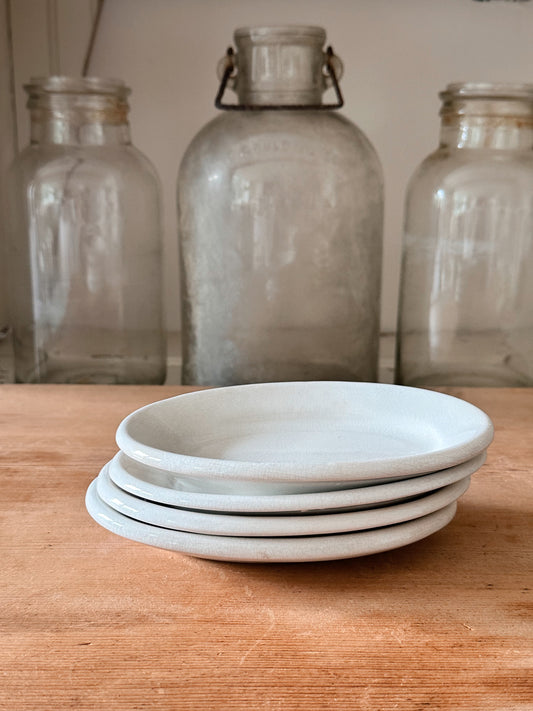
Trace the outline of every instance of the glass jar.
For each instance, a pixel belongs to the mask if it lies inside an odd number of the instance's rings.
[[[21,152],[11,172],[12,206],[9,234],[9,258],[11,313],[14,336],[16,378],[18,382],[93,383],[163,383],[166,370],[166,350],[162,316],[160,187],[158,178],[150,162],[131,144],[127,117],[129,89],[121,81],[92,78],[49,77],[30,80],[26,88],[31,119],[31,145]]]
[[[189,384],[215,385],[286,380],[375,380],[377,376],[383,204],[382,172],[376,153],[366,137],[354,124],[322,103],[322,94],[333,81],[340,99],[336,78],[342,66],[332,52],[324,53],[325,31],[319,27],[242,28],[235,31],[236,55],[230,54],[230,84],[240,100],[205,126],[192,141],[181,163],[178,182],[178,205],[182,274],[183,382]]]
[[[416,170],[407,189],[398,330],[397,382],[411,385],[533,386],[533,190],[533,85],[516,85],[461,83],[449,85],[440,95],[442,100],[440,146]]]

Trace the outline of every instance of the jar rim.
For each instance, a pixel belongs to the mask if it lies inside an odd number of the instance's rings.
[[[524,99],[533,101],[533,83],[527,83],[484,82],[470,82],[453,82],[448,84],[444,90],[439,93],[439,97],[445,101],[455,98],[490,99]]]
[[[271,43],[272,41],[285,42],[293,42],[298,39],[309,42],[324,44],[326,40],[326,32],[322,27],[311,25],[272,25],[246,26],[237,28],[234,32],[234,38],[235,42],[247,40],[258,44],[265,43]]]
[[[24,84],[24,88],[28,94],[79,94],[102,95],[112,95],[121,98],[125,98],[132,92],[123,80],[113,78],[89,77],[80,77],[57,75],[49,76],[31,77],[28,84]]]

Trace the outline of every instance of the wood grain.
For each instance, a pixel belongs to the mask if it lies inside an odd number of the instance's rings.
[[[463,389],[450,391],[483,408],[494,419],[496,436],[484,468],[476,473],[452,523],[432,537],[398,550],[364,558],[326,563],[273,565],[216,563],[152,548],[117,537],[96,525],[84,510],[84,494],[89,483],[115,451],[114,432],[121,419],[138,406],[185,391],[179,387],[1,385],[0,390],[0,553],[3,571],[0,580],[0,709],[12,711],[77,710],[301,710],[342,709],[420,711],[524,711],[533,709],[532,537],[533,519],[533,390]]]

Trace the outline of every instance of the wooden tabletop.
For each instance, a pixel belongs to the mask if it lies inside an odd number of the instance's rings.
[[[100,527],[87,514],[84,503],[85,488],[116,451],[114,432],[121,419],[138,406],[185,391],[179,387],[1,385],[0,390],[0,559],[0,709],[12,711],[217,710],[287,710],[524,711],[533,709],[532,529],[533,525],[533,390],[479,389],[448,390],[484,409],[492,418],[497,432],[485,466],[473,476],[471,488],[460,500],[457,515],[445,529],[424,540],[386,553],[344,561],[298,564],[233,564],[198,559],[125,540]]]

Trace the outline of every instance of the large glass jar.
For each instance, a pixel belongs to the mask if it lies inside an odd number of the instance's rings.
[[[409,385],[533,386],[533,149],[533,85],[514,85],[463,83],[449,85],[442,95],[440,146],[416,170],[407,190],[397,349],[397,381]]]
[[[337,77],[341,64],[331,52],[324,52],[325,32],[319,27],[240,28],[235,32],[236,54],[232,56],[236,71],[230,81],[238,96],[238,108],[222,112],[196,135],[181,162],[178,184],[179,233],[181,241],[183,328],[183,379],[185,383],[219,385],[265,381],[298,380],[375,380],[377,375],[383,203],[382,172],[375,151],[361,131],[347,119],[322,105],[322,94]]]
[[[152,165],[131,143],[127,117],[129,89],[121,81],[86,78],[51,77],[31,80],[26,88],[31,119],[31,145],[21,152],[11,174],[12,191],[9,236],[9,259],[11,314],[14,336],[16,379],[20,382],[119,383],[163,383],[166,373],[166,354],[162,315],[160,194],[159,181]]]

